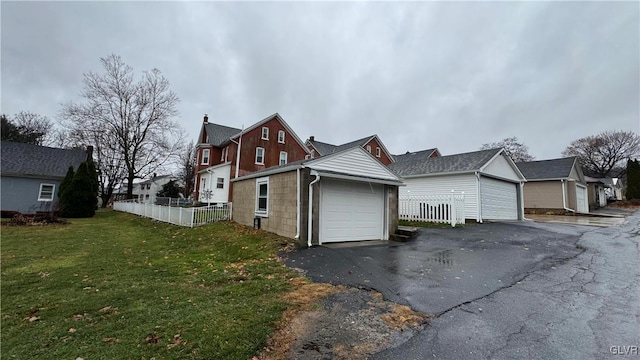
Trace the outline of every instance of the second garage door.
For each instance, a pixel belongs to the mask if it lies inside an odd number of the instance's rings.
[[[383,185],[348,181],[341,181],[329,179],[321,179],[320,227],[320,239],[321,243],[382,239],[383,235],[384,213],[384,199]]]
[[[482,177],[480,182],[481,200],[481,215],[483,220],[518,220],[518,208],[517,189],[516,184],[486,177]]]
[[[587,188],[577,184],[576,187],[576,195],[577,211],[583,213],[588,213],[587,192]]]

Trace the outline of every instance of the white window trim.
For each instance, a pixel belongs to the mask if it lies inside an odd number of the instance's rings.
[[[264,165],[265,149],[261,147],[256,147],[255,164]],[[260,162],[258,162],[258,152],[260,148],[262,151],[262,161]]]
[[[281,130],[279,130],[278,135],[278,143],[280,143],[284,144],[285,142],[285,131]]]
[[[269,140],[269,128],[267,127],[262,127],[262,131],[261,138],[263,140]],[[266,133],[265,131],[266,129]]]
[[[224,189],[224,178],[218,177],[216,180],[216,188],[219,189]],[[218,180],[222,180],[222,187],[217,186],[220,185],[220,181]]]
[[[38,201],[53,201],[55,197],[55,184],[43,183],[40,184],[40,185],[38,197]],[[51,197],[50,199],[44,198],[42,196],[42,191],[44,186],[52,186]]]
[[[381,151],[380,147],[376,147],[376,157],[378,157],[378,159],[381,155]]]
[[[369,144],[368,146],[367,144],[366,149],[369,153],[373,152],[371,151],[371,147]]]
[[[262,178],[257,178],[256,181],[256,188],[255,211],[255,215],[257,216],[264,217],[268,217],[269,205],[269,177],[264,177]],[[266,209],[264,210],[258,210],[259,202],[259,195],[260,185],[261,185],[266,183],[267,187],[266,204]]]
[[[210,149],[203,149],[202,156],[202,165],[208,165],[210,160]],[[206,153],[206,157],[205,155]]]
[[[288,153],[284,151],[282,151],[280,152],[279,165],[286,165],[288,162]],[[283,157],[284,154],[284,164],[282,163]]]

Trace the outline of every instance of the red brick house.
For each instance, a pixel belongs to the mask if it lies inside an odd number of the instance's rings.
[[[312,135],[305,143],[307,147],[311,152],[313,158],[332,154],[354,147],[360,146],[385,165],[388,165],[395,161],[392,155],[388,151],[377,135],[372,135],[370,136],[340,145],[335,145],[318,141]]]
[[[231,201],[232,188],[230,180],[271,167],[305,159],[310,156],[310,152],[302,141],[280,115],[276,113],[258,122],[243,130],[209,122],[205,114],[197,145],[197,160],[194,199],[204,202],[214,203]]]

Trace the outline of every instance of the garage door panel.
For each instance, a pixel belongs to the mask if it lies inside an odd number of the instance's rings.
[[[481,207],[482,218],[486,220],[518,220],[518,212],[517,189],[516,184],[500,180],[483,177],[481,180]]]
[[[321,185],[321,201],[320,234],[321,242],[335,242],[379,239],[382,235],[384,199],[382,185],[324,179]]]

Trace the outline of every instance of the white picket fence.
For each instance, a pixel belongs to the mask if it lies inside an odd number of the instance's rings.
[[[199,207],[174,207],[143,203],[139,203],[134,200],[114,201],[113,210],[126,212],[177,225],[192,227],[211,223],[216,221],[229,220],[232,218],[232,203],[221,203],[214,205]]]
[[[449,223],[453,228],[458,224],[465,224],[464,203],[464,193],[455,193],[453,192],[449,194],[422,196],[408,196],[399,198],[399,220],[445,223]]]

